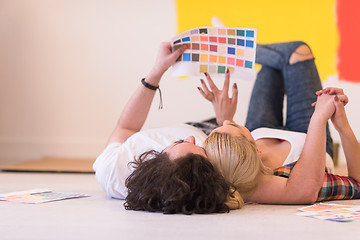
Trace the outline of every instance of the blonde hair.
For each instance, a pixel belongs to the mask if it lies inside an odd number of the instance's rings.
[[[217,168],[231,187],[227,204],[231,210],[240,208],[245,204],[242,195],[250,193],[256,188],[260,175],[268,173],[269,171],[263,164],[257,152],[257,149],[255,144],[242,135],[236,136],[226,133],[212,132],[204,142],[204,148],[209,160],[215,168]]]

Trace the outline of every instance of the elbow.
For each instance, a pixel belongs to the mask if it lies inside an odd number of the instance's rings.
[[[316,202],[318,198],[318,192],[314,193],[316,194],[309,194],[309,196],[307,196],[306,201],[307,199],[307,204],[312,204]]]
[[[301,203],[304,204],[312,204],[316,202],[318,198],[318,190],[310,190],[309,188],[309,190],[303,193],[301,197]]]
[[[295,194],[294,198],[294,202],[292,203],[299,204],[312,204],[316,202],[318,198],[318,191],[316,191],[313,189],[304,189],[304,191],[299,191]]]

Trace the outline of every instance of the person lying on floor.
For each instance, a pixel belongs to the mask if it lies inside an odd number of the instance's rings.
[[[222,174],[233,190],[233,197],[229,198],[228,206],[232,209],[241,208],[245,202],[250,202],[276,204],[304,204],[327,200],[360,198],[360,148],[347,119],[344,107],[348,102],[348,98],[340,88],[327,88],[322,90],[321,83],[311,50],[308,45],[303,42],[289,42],[257,46],[256,61],[263,66],[257,76],[250,102],[245,127],[237,124],[233,120],[233,116],[227,116],[226,121],[218,122],[222,126],[214,130],[205,141],[204,146],[208,158],[211,162]],[[202,80],[202,86],[199,90],[203,97],[212,103],[215,110],[233,109],[233,105],[227,106],[231,101],[228,95],[228,74],[226,77],[224,89],[220,90],[215,86],[209,74],[205,74],[210,90]],[[330,118],[340,135],[345,154],[348,167],[349,177],[342,177],[333,175],[333,142],[327,125]],[[284,125],[283,110],[283,103],[285,93],[287,97],[286,120]]]
[[[122,113],[116,127],[109,140],[107,147],[94,164],[97,179],[104,190],[112,197],[126,200],[124,208],[134,210],[157,211],[165,213],[183,213],[187,214],[196,213],[226,212],[230,209],[235,209],[242,206],[243,190],[236,185],[216,162],[212,150],[205,144],[208,148],[206,152],[202,146],[208,134],[217,127],[222,128],[227,126],[229,122],[233,125],[232,120],[236,110],[238,90],[235,83],[232,88],[232,98],[223,98],[220,102],[212,101],[216,115],[216,121],[211,120],[200,123],[191,123],[165,128],[145,130],[140,131],[145,121],[157,87],[164,72],[172,65],[185,49],[185,47],[171,53],[170,43],[163,43],[160,47],[159,54],[154,67],[130,99]],[[257,192],[255,189],[261,189],[259,168],[262,174],[274,176],[279,182],[294,181],[305,183],[320,179],[320,172],[307,169],[300,158],[297,164],[299,171],[292,171],[292,176],[289,180],[272,174],[266,164],[259,161],[254,164],[258,169],[251,174],[256,173],[255,181],[248,184],[246,194]],[[300,203],[309,203],[315,201],[306,191],[298,194]],[[325,105],[329,106],[334,103],[322,93],[323,96],[316,106],[320,110]],[[223,93],[229,89],[229,81],[230,73],[227,72],[224,84]],[[301,171],[305,172],[310,170],[313,175],[308,179],[308,175],[301,176],[295,173]],[[205,97],[207,93],[203,82],[203,90],[199,89]],[[323,163],[318,160],[316,169],[321,168]],[[210,84],[211,78],[207,73],[207,78]],[[252,201],[257,199],[245,199],[245,201]],[[296,203],[295,201],[277,203]],[[290,58],[295,62],[300,59]],[[289,65],[296,65],[293,61]],[[339,92],[339,97],[344,98]],[[289,194],[294,191],[289,189]],[[285,142],[291,141],[285,138]],[[257,55],[261,53],[257,50]],[[212,87],[212,92],[216,95]],[[331,141],[331,137],[327,139]]]
[[[168,127],[144,130],[140,131],[146,119],[156,91],[162,76],[167,69],[176,62],[177,58],[185,51],[186,45],[173,52],[170,43],[166,42],[161,44],[155,64],[147,77],[143,79],[123,110],[121,114],[115,129],[110,137],[106,148],[102,154],[98,157],[93,166],[98,181],[102,188],[113,198],[126,199],[125,209],[153,211],[159,211],[165,213],[182,213],[186,214],[202,213],[225,212],[229,210],[226,204],[229,187],[223,178],[207,159],[204,149],[200,146],[207,136],[205,133],[210,125],[212,130],[216,125],[210,122],[198,123],[196,128],[190,124],[182,124]]]

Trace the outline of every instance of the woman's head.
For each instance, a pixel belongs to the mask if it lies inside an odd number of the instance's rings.
[[[246,127],[239,125],[234,122],[229,120],[225,120],[223,123],[223,125],[213,130],[213,132],[218,132],[227,133],[231,134],[235,136],[243,136],[247,138],[250,141],[255,143],[255,141],[250,132]]]
[[[227,129],[223,131],[220,128],[213,131],[204,142],[204,147],[209,160],[217,170],[218,169],[227,182],[234,188],[234,193],[240,193],[238,203],[240,208],[243,204],[243,201],[240,196],[244,194],[249,193],[256,188],[260,174],[266,171],[264,166],[261,161],[254,141],[251,135],[247,137],[245,129],[239,128],[238,125],[234,124],[234,129]],[[241,131],[236,132],[235,127],[241,130]]]
[[[135,166],[135,171],[126,179],[126,186],[128,189],[128,194],[124,205],[127,210],[142,210],[154,212],[173,213],[182,213],[186,214],[199,213],[227,212],[229,209],[225,204],[229,190],[229,188],[224,179],[205,157],[197,154],[189,154],[174,160],[170,160],[167,153],[158,153],[154,151],[150,151],[141,155],[139,159],[134,162]]]

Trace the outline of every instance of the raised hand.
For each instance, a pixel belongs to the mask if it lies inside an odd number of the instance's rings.
[[[161,42],[160,46],[156,60],[152,70],[151,69],[150,75],[153,75],[156,79],[160,80],[161,77],[168,68],[175,63],[177,59],[186,49],[186,45],[184,45],[178,49],[176,51],[172,52],[171,47],[171,43],[169,42]]]
[[[317,94],[318,96],[324,94],[337,95],[339,99],[344,105],[345,106],[348,102],[349,101],[347,96],[344,94],[343,89],[339,88],[331,87],[327,87],[327,88],[320,90],[316,92],[316,96]]]
[[[331,118],[335,112],[335,107],[334,103],[335,99],[336,96],[324,93],[320,95],[318,95],[317,100],[315,107],[315,112],[313,113],[320,117],[324,119],[327,120]]]
[[[229,87],[230,81],[230,74],[228,70],[225,75],[225,79],[224,84],[222,90],[218,89],[212,80],[209,74],[205,73],[206,78],[210,88],[210,91],[203,79],[201,79],[201,83],[202,87],[198,87],[200,93],[204,98],[212,103],[216,116],[217,122],[221,127],[225,120],[231,120],[232,122],[236,111],[238,98],[238,91],[236,83],[233,84],[232,91],[232,97],[230,98],[228,94]]]
[[[326,94],[335,95],[334,98],[335,113],[332,115],[331,120],[334,126],[337,131],[341,131],[344,128],[348,127],[348,121],[345,110],[345,106],[349,101],[348,97],[344,93],[343,89],[339,88],[331,87],[327,87],[326,89],[320,90],[315,93],[319,96],[323,95],[321,94]],[[313,102],[313,106],[317,105]]]

